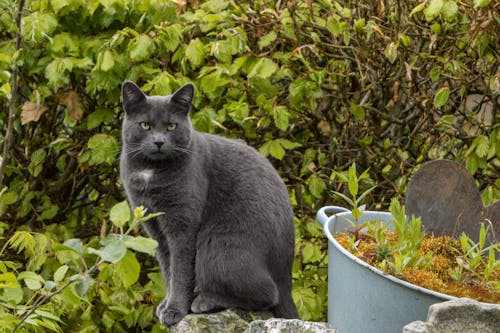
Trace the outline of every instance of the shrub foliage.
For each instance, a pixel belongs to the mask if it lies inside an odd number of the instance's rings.
[[[135,80],[148,94],[169,94],[188,81],[195,83],[196,91],[192,121],[198,130],[244,139],[272,161],[287,184],[295,208],[297,232],[294,297],[304,319],[325,320],[326,284],[325,239],[312,217],[317,209],[336,200],[331,191],[347,192],[336,176],[355,161],[361,170],[370,169],[365,188],[378,185],[365,201],[374,208],[386,208],[392,196],[403,197],[409,177],[425,160],[449,158],[463,162],[479,183],[486,205],[499,198],[500,128],[498,121],[500,83],[499,60],[499,3],[487,0],[271,1],[220,0],[200,1],[120,0],[28,0],[19,14],[16,0],[0,3],[0,126],[7,129],[9,101],[16,105],[11,140],[5,155],[0,196],[0,230],[5,244],[0,263],[0,319],[3,327],[11,328],[42,295],[49,279],[64,281],[71,251],[63,255],[57,249],[70,239],[78,239],[86,250],[117,227],[109,223],[109,208],[124,199],[118,177],[119,132],[122,113],[119,101],[122,80]],[[119,331],[162,330],[155,323],[153,311],[162,283],[158,270],[149,256],[140,261],[132,251],[126,257],[140,272],[140,277],[128,280],[104,262],[85,294],[68,288],[35,311],[35,316],[23,324],[32,330]],[[16,15],[21,14],[21,48],[16,49]]]

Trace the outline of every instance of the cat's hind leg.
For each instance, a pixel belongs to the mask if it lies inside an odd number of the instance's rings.
[[[227,252],[216,258],[210,258],[212,262],[207,262],[203,265],[197,262],[197,282],[199,291],[191,306],[191,311],[195,313],[210,312],[233,307],[241,308],[247,310],[270,310],[278,304],[279,300],[279,292],[275,283],[266,269],[249,253],[235,255],[230,259]]]

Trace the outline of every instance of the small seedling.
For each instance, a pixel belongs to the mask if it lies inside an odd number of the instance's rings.
[[[358,197],[359,187],[361,180],[366,179],[369,177],[368,173],[369,169],[365,170],[360,176],[357,176],[356,168],[356,164],[354,162],[350,167],[346,175],[343,173],[335,172],[335,176],[337,176],[341,181],[343,183],[347,185],[350,197],[344,194],[337,191],[333,191],[334,194],[342,198],[345,202],[349,204],[355,222],[350,221],[356,230],[363,228],[363,226],[359,224],[359,220],[365,209],[367,205],[359,205],[366,197],[376,186],[371,187],[365,191]]]

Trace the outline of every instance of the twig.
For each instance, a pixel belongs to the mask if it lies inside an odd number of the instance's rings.
[[[5,166],[7,165],[9,152],[12,140],[13,132],[13,123],[15,118],[16,104],[18,85],[18,80],[17,80],[19,68],[17,62],[17,57],[19,57],[19,51],[21,47],[22,36],[21,27],[21,21],[22,13],[24,6],[25,0],[19,0],[16,18],[15,21],[17,29],[15,51],[15,55],[14,64],[12,72],[11,85],[11,92],[9,102],[9,106],[8,123],[6,133],[4,139],[3,149],[2,160],[0,164],[0,189],[2,186],[4,171]]]
[[[48,294],[31,307],[32,308],[26,313],[23,316],[20,320],[14,327],[11,331],[11,333],[15,333],[20,326],[42,305],[53,297],[59,294],[72,284],[74,282],[79,280],[70,278],[67,282],[58,289],[52,293]],[[100,259],[91,267],[84,272],[83,275],[86,276],[90,274],[98,268],[105,260]]]

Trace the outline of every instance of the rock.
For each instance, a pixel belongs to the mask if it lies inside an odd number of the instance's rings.
[[[229,309],[217,313],[199,314],[191,314],[186,316],[176,325],[169,327],[169,332],[174,333],[273,333],[277,332],[290,333],[336,333],[329,325],[325,323],[307,322],[299,320],[292,320],[273,318],[271,313],[267,312],[259,312],[245,311],[237,309]]]
[[[257,320],[263,320],[271,318],[272,314],[269,312],[257,312],[245,311],[237,309],[228,309],[220,312],[203,314],[190,314],[185,317],[176,325],[169,327],[169,332],[174,333],[225,333],[243,333],[248,327],[250,322]]]
[[[463,231],[475,241],[477,241],[482,220],[483,205],[479,189],[472,176],[462,164],[451,160],[435,160],[425,163],[413,176],[409,182],[405,202],[407,215],[421,217],[423,225],[427,231],[439,235],[458,236]]]
[[[417,321],[410,323],[403,328],[403,333],[473,333],[477,332],[486,333],[498,333],[500,326],[500,305],[481,303],[470,299],[463,298],[436,304],[429,306],[427,322]]]
[[[325,323],[309,322],[293,319],[283,319],[273,318],[266,320],[258,320],[251,323],[245,333],[273,333],[277,332],[284,333],[335,333],[335,330]]]

